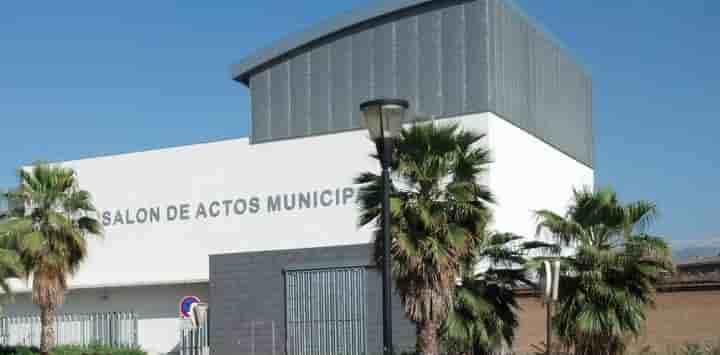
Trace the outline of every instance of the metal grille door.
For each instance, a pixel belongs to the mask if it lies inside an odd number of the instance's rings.
[[[367,279],[365,269],[360,267],[352,268],[290,271],[286,272],[286,297],[287,347],[288,355],[365,355],[367,351]]]

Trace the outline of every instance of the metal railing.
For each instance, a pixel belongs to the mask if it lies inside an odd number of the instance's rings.
[[[57,345],[76,345],[80,346],[101,345],[120,347],[136,347],[138,343],[138,320],[135,312],[110,312],[106,313],[68,314],[57,314],[55,325]],[[41,323],[39,315],[21,315],[19,316],[6,316],[0,317],[0,344],[11,346],[19,345],[26,346],[40,346]]]
[[[180,355],[207,355],[210,353],[209,348],[209,323],[206,318],[203,322],[196,327],[194,327],[186,322],[181,325],[180,334]]]

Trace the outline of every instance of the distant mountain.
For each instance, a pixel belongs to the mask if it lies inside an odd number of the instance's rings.
[[[672,244],[673,250],[673,257],[676,262],[680,262],[696,258],[720,256],[720,238],[716,237],[714,238],[709,238],[701,240],[689,242],[680,242]]]

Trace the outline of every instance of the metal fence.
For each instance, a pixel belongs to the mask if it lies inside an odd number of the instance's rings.
[[[209,355],[209,323],[207,317],[202,323],[195,327],[187,323],[183,323],[180,330],[180,355]]]
[[[367,353],[367,278],[365,269],[360,267],[350,268],[290,271],[286,273],[287,351],[289,355],[362,355]]]
[[[76,345],[80,346],[101,345],[120,347],[137,347],[138,320],[135,312],[110,312],[106,313],[68,314],[57,314],[55,325],[57,345]],[[39,315],[21,315],[19,316],[6,316],[0,317],[0,344],[5,345],[40,346],[41,324]]]

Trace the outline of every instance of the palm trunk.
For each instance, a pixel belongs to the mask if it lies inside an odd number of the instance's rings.
[[[439,330],[439,322],[428,320],[426,321],[422,321],[417,324],[417,337],[416,350],[419,355],[439,355],[439,338],[438,334]]]
[[[40,351],[42,355],[48,355],[50,351],[55,344],[55,306],[51,304],[46,304],[44,305],[40,305],[41,311],[41,338]]]

